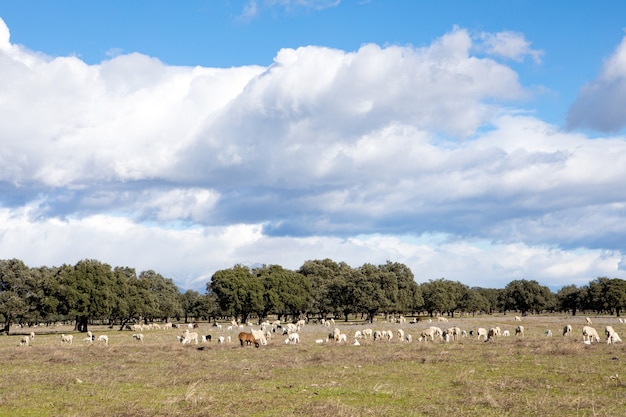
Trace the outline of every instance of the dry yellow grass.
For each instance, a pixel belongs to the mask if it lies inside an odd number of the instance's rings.
[[[348,344],[315,344],[315,339],[326,337],[329,329],[319,325],[308,325],[300,332],[301,342],[298,346],[285,345],[283,336],[275,336],[268,346],[242,348],[234,342],[218,346],[214,337],[229,334],[235,339],[237,332],[219,331],[205,324],[198,330],[200,334],[214,334],[213,343],[200,345],[205,349],[177,344],[175,337],[182,331],[146,330],[144,344],[131,339],[132,332],[120,332],[102,328],[91,328],[96,335],[107,334],[110,339],[108,348],[101,343],[86,344],[78,333],[72,345],[60,345],[60,332],[70,332],[68,328],[55,329],[59,334],[38,334],[30,347],[18,347],[19,336],[0,336],[0,416],[286,416],[600,416],[622,416],[626,414],[626,380],[624,346],[602,343],[586,346],[582,342],[583,317],[529,317],[516,324],[511,316],[485,316],[478,318],[451,319],[445,326],[457,325],[466,330],[497,326],[512,331],[519,323],[525,326],[525,337],[502,337],[488,344],[469,337],[453,343],[402,343],[395,338],[389,343],[362,341],[360,346],[352,346],[354,330],[366,328],[394,330],[401,327],[416,338],[420,330],[435,323],[406,324],[401,326],[380,321],[372,325],[336,323],[349,337]],[[609,317],[594,318],[594,325],[601,334],[605,324],[610,324],[626,336],[626,326]],[[574,337],[561,337],[561,328],[568,323],[574,326]],[[543,334],[549,328],[555,335],[550,338]]]

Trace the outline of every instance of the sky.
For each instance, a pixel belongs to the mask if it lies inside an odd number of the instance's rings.
[[[203,291],[215,271],[241,265],[277,264],[296,271],[306,260],[329,258],[356,267],[390,261],[408,265],[418,283],[443,278],[473,286],[503,288],[512,280],[531,279],[556,291],[564,285],[585,285],[598,277],[626,277],[626,1],[518,1],[248,0],[128,1],[23,0],[0,3],[0,259],[20,258],[30,267],[75,264],[83,258],[160,273],[184,289]]]

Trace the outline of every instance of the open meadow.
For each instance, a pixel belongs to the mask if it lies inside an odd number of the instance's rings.
[[[110,342],[84,342],[85,334],[74,333],[73,344],[61,344],[61,333],[71,334],[71,327],[12,329],[12,335],[0,337],[0,416],[334,416],[512,416],[626,416],[626,358],[624,344],[606,344],[604,325],[612,325],[620,335],[626,336],[626,326],[613,317],[591,317],[602,342],[583,345],[581,330],[585,322],[584,316],[530,316],[517,323],[512,316],[493,315],[470,318],[453,318],[447,323],[394,324],[380,321],[373,324],[336,322],[336,327],[348,335],[347,343],[328,342],[317,344],[315,339],[325,339],[332,329],[318,324],[308,324],[299,332],[300,344],[285,345],[285,336],[276,334],[266,346],[241,348],[237,340],[238,330],[217,329],[204,322],[196,331],[201,335],[212,334],[212,342],[195,345],[181,345],[176,338],[183,330],[145,330],[143,343],[132,338],[133,331],[119,331],[97,326],[90,326],[96,337],[106,333]],[[445,327],[457,326],[467,331],[498,326],[512,334],[486,343],[470,336],[446,343],[417,341],[420,331],[432,325]],[[353,345],[355,331],[370,327],[374,330],[394,330],[392,341],[360,340],[360,346]],[[32,329],[37,333],[29,346],[18,346],[22,334],[28,334]],[[399,341],[395,332],[400,328],[414,337],[411,343]],[[573,325],[573,334],[568,337],[561,336],[565,324]],[[515,326],[522,324],[525,329],[524,337],[514,336]],[[231,343],[217,344],[219,335],[232,338]],[[549,328],[553,337],[544,335]]]

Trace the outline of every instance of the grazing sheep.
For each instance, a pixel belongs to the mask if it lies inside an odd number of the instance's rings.
[[[479,341],[482,336],[486,342],[487,338],[488,338],[487,329],[483,328],[478,328],[477,331],[477,337]]]
[[[552,337],[552,331],[549,329],[545,331],[544,334],[548,337]]]
[[[424,329],[420,334],[418,341],[427,341],[430,336],[431,341],[434,341],[434,334],[433,330],[429,328],[430,329]]]
[[[496,338],[499,334],[498,330],[495,328],[490,328],[488,331],[487,336],[487,340],[492,340]]]
[[[30,344],[30,338],[27,336],[23,336],[20,341],[18,345],[19,346],[27,346],[27,348]]]
[[[73,335],[68,335],[62,334],[61,337],[61,343],[63,344],[65,343],[72,344],[73,340]]]
[[[98,337],[98,341],[101,342],[105,342],[105,345],[108,346],[109,339],[107,335],[101,335]]]
[[[142,342],[143,344],[144,339],[144,335],[141,333],[137,333],[139,334],[133,334],[132,337],[139,342]]]
[[[515,321],[522,321],[522,318],[519,316],[515,316]]]
[[[438,322],[446,322],[447,324],[448,320],[448,319],[442,316],[439,316],[437,319]]]
[[[364,339],[365,338],[372,338],[373,336],[373,330],[371,328],[367,328],[362,331]]]
[[[515,336],[519,335],[523,337],[524,335],[524,327],[522,326],[517,326],[515,330]]]
[[[593,341],[599,342],[601,340],[600,339],[597,332],[595,328],[588,326],[583,326],[582,331],[583,337],[583,341],[591,343]]]
[[[238,336],[239,341],[241,346],[254,344],[254,345],[257,349],[260,345],[258,341],[255,338],[252,333],[242,332],[240,332]]]
[[[454,341],[458,340],[461,335],[461,329],[458,327],[453,327],[446,329],[447,334],[450,336],[453,341]]]
[[[211,342],[212,338],[213,337],[209,334],[207,335],[202,335],[201,339],[203,343],[207,342]]]
[[[341,333],[340,330],[336,326],[333,331],[333,338],[335,341],[339,341],[339,337]]]
[[[363,335],[361,331],[358,330],[356,331],[355,332],[354,338],[357,339],[362,339],[363,337]]]
[[[343,333],[340,333],[339,338],[337,341],[340,342],[347,342],[347,335]]]
[[[288,335],[288,336],[285,340],[285,344],[292,344],[294,345],[299,343],[299,334],[297,333],[292,333]]]
[[[606,325],[604,330],[606,338],[607,336],[607,339],[610,335],[610,334],[615,332],[615,331],[612,326],[608,325]]]
[[[360,344],[358,340],[356,339],[355,338],[353,345],[356,346],[360,346]]]
[[[592,322],[590,318],[588,317],[585,318],[587,324],[590,325],[592,325]]]
[[[219,344],[223,344],[225,343],[225,339],[224,336],[219,336],[218,338],[218,342]]]
[[[198,342],[198,336],[199,336],[197,332],[191,332],[190,333],[188,329],[185,329],[183,333],[183,338],[181,342],[183,345],[186,344],[191,344],[192,340],[197,346]]]
[[[613,331],[607,338],[607,344],[621,343],[622,341],[617,332]]]
[[[35,332],[33,331],[31,331],[29,336],[31,340],[35,338]]]
[[[404,333],[403,329],[398,329],[397,332],[397,336],[398,338],[401,342],[404,341]]]
[[[89,343],[93,343],[93,341],[92,337],[88,336],[84,338],[83,341],[84,342]]]
[[[381,340],[383,336],[383,332],[378,330],[373,332],[373,340],[376,341],[377,341]]]
[[[316,339],[315,342],[317,344],[322,344],[326,341],[323,339]]]
[[[565,325],[563,329],[563,336],[570,336],[572,333],[573,329],[571,325]]]
[[[413,338],[411,334],[407,334],[405,338],[408,343],[411,343]]]
[[[505,337],[509,337],[510,335],[510,334],[509,330],[504,330],[503,332],[503,336]]]
[[[433,326],[429,327],[429,328],[422,331],[418,340],[421,342],[422,340],[427,341],[430,336],[431,341],[434,341],[435,338],[443,338],[443,334],[440,328]]]
[[[250,333],[252,333],[254,337],[260,344],[265,346],[266,345],[268,344],[267,338],[265,334],[262,330],[256,330],[252,329]]]

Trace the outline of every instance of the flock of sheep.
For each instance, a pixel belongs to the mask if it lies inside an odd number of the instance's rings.
[[[245,326],[233,321],[226,327],[216,323],[212,327],[224,334],[215,338],[218,344],[230,343],[232,339],[229,333],[239,331],[237,338],[241,346],[253,345],[257,347],[268,344],[270,340],[281,335],[285,337],[284,345],[298,345],[301,339],[299,332],[306,326],[313,327],[303,320],[293,323],[282,323],[277,320],[273,322],[264,322],[257,326],[247,323],[249,330],[245,331]],[[327,337],[315,339],[315,343],[320,344],[332,342],[339,344],[348,344],[348,339],[353,340],[352,345],[359,346],[364,341],[369,339],[374,342],[391,341],[395,338],[401,342],[413,342],[413,336],[400,327],[395,330],[375,330],[368,328],[354,330],[352,337],[335,325],[334,320],[321,320],[320,325],[334,329],[328,332]],[[474,337],[485,342],[492,341],[499,337],[511,336],[509,330],[502,331],[500,327],[480,327],[468,331],[456,326],[442,328],[432,324],[432,320],[428,320],[431,325],[419,331],[418,342],[436,341],[453,342],[465,337]],[[199,326],[195,324],[179,325],[168,323],[164,325],[157,324],[128,326],[127,328],[136,332],[132,334],[132,339],[141,343],[145,342],[144,330],[165,330],[184,327],[183,333],[176,336],[176,340],[183,345],[197,345],[201,343],[211,342],[213,338],[211,334],[201,335],[196,330]],[[582,329],[583,343],[590,344],[601,340],[590,319],[586,317],[586,322]],[[618,334],[612,326],[606,325],[604,331],[606,343],[611,344],[622,342]],[[105,333],[96,338],[90,330],[82,342],[90,344],[97,340],[108,346],[109,338]],[[32,332],[27,336],[22,336],[18,346],[30,346],[36,334]],[[72,334],[62,334],[60,338],[61,344],[72,344],[74,338]],[[573,326],[568,324],[563,327],[563,337],[573,336]],[[514,328],[514,336],[524,337],[524,327],[520,324]],[[390,322],[402,325],[406,323],[406,319],[401,317]],[[436,319],[438,323],[449,323],[447,318],[441,316]],[[552,336],[552,330],[545,330],[545,336]],[[517,316],[513,320],[521,323],[521,317]],[[420,322],[415,320],[410,323],[416,324]]]

